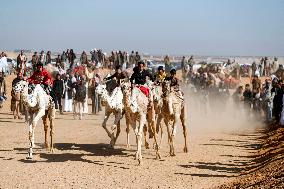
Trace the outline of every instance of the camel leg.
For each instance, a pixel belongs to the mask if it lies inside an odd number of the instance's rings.
[[[50,150],[53,154],[54,151],[53,144],[53,137],[54,133],[53,130],[54,126],[55,114],[55,109],[51,108],[49,113],[50,129]]]
[[[83,108],[83,103],[81,102],[78,103],[79,107],[79,120],[82,120]]]
[[[137,137],[137,157],[139,164],[140,165],[142,161],[142,151],[141,146],[142,148],[143,133],[142,135],[143,131],[143,126],[145,125],[146,119],[146,115],[144,114],[143,113],[140,117],[139,123],[139,127]]]
[[[116,134],[113,144],[114,146],[116,142],[119,135],[121,131],[121,128],[120,121],[118,121],[117,126],[117,130]]]
[[[77,109],[76,111],[77,107],[77,103],[74,99],[73,106],[73,118],[76,119],[76,115],[77,111],[76,113]]]
[[[175,136],[177,131],[177,121],[180,117],[180,114],[175,114],[174,117],[174,119],[172,127],[173,127],[172,132],[172,142],[171,140],[172,146],[172,156],[175,156],[174,141]]]
[[[173,153],[173,152],[172,137],[170,127],[170,122],[168,118],[164,118],[164,122],[166,126],[168,135],[168,143],[170,147],[170,153],[169,151],[170,157]]]
[[[156,128],[155,122],[153,119],[150,125],[151,125],[152,132],[153,130],[153,134],[155,145],[156,153],[156,157],[157,159],[161,159],[161,157],[159,153],[159,146],[157,141],[157,137]]]
[[[111,128],[112,132],[114,132],[115,128],[116,130],[117,125],[120,120],[122,116],[122,112],[116,112],[115,117],[114,123],[113,124]]]
[[[33,155],[32,156],[33,151],[32,149],[34,146],[34,131],[37,124],[39,120],[39,119],[43,117],[45,113],[45,109],[43,108],[39,110],[37,114],[36,114],[32,120],[32,124],[30,124],[29,129],[30,127],[29,133],[30,143],[30,147],[28,155],[28,157],[26,158],[31,159],[32,159]]]
[[[186,112],[184,107],[182,110],[182,115],[181,113],[180,118],[182,125],[183,129],[184,141],[185,142],[183,151],[186,153],[188,152],[187,141],[187,134],[186,119],[186,114],[185,116]]]
[[[47,118],[47,112],[42,118],[44,127],[45,137],[45,141],[44,145],[47,150],[48,147],[48,141],[47,137],[48,139],[47,134],[48,129]]]
[[[159,146],[161,147],[162,140],[163,134],[163,130],[161,122],[162,122],[162,115],[157,115],[157,121],[156,128],[157,134],[158,134],[160,130],[160,139]]]
[[[33,134],[33,128],[34,130],[33,125],[33,114],[30,114],[29,125],[29,142],[30,142],[28,154],[27,159],[32,159],[33,157],[33,140],[32,142]]]
[[[127,148],[131,147],[130,146],[130,140],[129,136],[130,128],[129,129],[130,125],[130,119],[128,114],[125,114],[126,126],[127,140]]]
[[[149,146],[149,143],[147,141],[147,126],[145,125],[143,126],[144,140],[145,144],[145,148],[147,149],[151,148]]]
[[[106,109],[105,113],[105,117],[103,123],[102,122],[102,127],[104,128],[108,135],[111,139],[110,143],[110,147],[113,147],[114,137],[115,139],[114,134],[114,133],[109,131],[106,126],[107,121],[109,118],[111,114],[111,111],[109,111]]]

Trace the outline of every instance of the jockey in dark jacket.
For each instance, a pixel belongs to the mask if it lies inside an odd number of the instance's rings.
[[[139,61],[141,62],[138,62],[138,66],[137,66],[133,69],[133,73],[130,79],[131,83],[134,84],[140,85],[144,85],[146,82],[147,77],[149,77],[153,82],[153,77],[149,72],[149,71],[145,69],[145,63],[143,61]]]
[[[133,69],[134,72],[133,73],[130,79],[132,85],[136,85],[148,98],[149,94],[149,88],[146,86],[145,86],[147,78],[148,76],[152,82],[153,81],[153,77],[149,72],[149,71],[145,69],[145,63],[143,61],[139,61],[141,62],[138,62],[138,66]]]

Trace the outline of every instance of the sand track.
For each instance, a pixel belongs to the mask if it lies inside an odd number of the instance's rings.
[[[143,165],[139,167],[134,159],[136,145],[133,131],[131,131],[131,148],[126,150],[125,120],[122,121],[122,131],[115,149],[108,149],[109,138],[101,126],[103,114],[95,115],[89,115],[82,120],[74,120],[71,114],[57,115],[55,123],[55,153],[51,154],[43,148],[44,134],[42,122],[37,127],[35,133],[35,140],[36,146],[34,159],[30,161],[26,160],[28,144],[28,128],[23,120],[14,120],[9,108],[11,102],[7,101],[4,108],[0,110],[0,188],[111,188],[212,188],[233,180],[241,171],[249,160],[249,156],[256,148],[258,143],[254,140],[259,136],[252,130],[241,130],[237,132],[231,132],[207,131],[201,126],[192,129],[189,121],[189,154],[182,153],[183,145],[182,129],[179,127],[176,141],[177,157],[168,157],[169,150],[165,134],[161,151],[162,160],[155,160],[155,151],[151,149],[147,150],[143,147]],[[12,77],[11,75],[6,82],[10,84]],[[108,122],[109,127],[111,122]]]

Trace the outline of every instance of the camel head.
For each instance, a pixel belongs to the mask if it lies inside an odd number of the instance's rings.
[[[127,95],[131,93],[131,83],[129,81],[125,80],[121,80],[121,87],[123,94],[126,94]]]
[[[171,82],[169,81],[163,81],[162,84],[162,90],[164,98],[165,97],[169,95],[167,94],[169,94],[171,90],[171,85],[170,87]]]
[[[99,84],[96,88],[96,90],[95,90],[97,94],[104,96],[104,95],[108,94],[106,87],[106,84]]]
[[[27,82],[23,80],[22,80],[19,82],[14,86],[13,87],[13,91],[16,93],[21,93],[25,92],[25,89],[28,89],[28,82]]]

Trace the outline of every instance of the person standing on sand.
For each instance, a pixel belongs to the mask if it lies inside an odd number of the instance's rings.
[[[74,54],[73,49],[70,49],[70,52],[68,58],[70,65],[70,69],[72,69],[74,65],[74,62],[76,58],[75,52]]]
[[[249,84],[246,84],[245,87],[245,91],[243,93],[244,103],[244,107],[246,111],[246,115],[250,116],[248,115],[250,115],[252,100],[252,97],[253,95]]]
[[[46,62],[46,54],[45,56],[44,51],[41,51],[39,58],[39,63],[43,64],[44,66]]]
[[[280,80],[276,83],[275,83],[271,91],[272,95],[273,97],[274,95],[273,102],[273,115],[275,119],[277,124],[279,123],[283,104],[282,103],[283,94],[283,90],[281,90],[282,85],[282,81]]]
[[[59,54],[55,60],[56,62],[55,67],[57,67],[59,69],[64,69],[64,66],[61,61],[61,57]]]
[[[129,65],[130,63],[129,67],[134,68],[136,63],[135,62],[135,55],[134,51],[132,51],[129,57]]]
[[[188,63],[191,67],[195,64],[194,57],[192,54],[188,60]]]
[[[0,72],[0,107],[1,109],[3,105],[1,104],[7,99],[6,97],[6,93],[7,95],[6,90],[6,82],[4,77],[3,72]]]
[[[88,64],[88,60],[87,55],[85,51],[83,51],[80,58],[81,65],[87,65]]]
[[[60,113],[61,114],[63,114],[62,105],[62,104],[61,100],[63,95],[64,89],[64,83],[62,79],[61,78],[60,74],[58,74],[57,73],[56,78],[53,83],[52,92],[53,99],[55,104],[55,109],[58,109],[59,107]]]
[[[31,62],[32,61],[33,70],[37,69],[36,68],[37,63],[38,65],[39,59],[39,55],[38,57],[37,52],[34,52],[34,56],[33,54],[32,58]]]
[[[269,123],[272,121],[272,115],[273,101],[273,97],[271,91],[272,90],[271,81],[267,79],[266,79],[263,89],[263,93],[262,97],[264,102],[264,110],[266,114],[266,122]]]
[[[72,106],[73,102],[72,98],[73,96],[72,81],[69,75],[67,73],[64,83],[65,87],[63,88],[65,89],[64,92],[63,99],[64,97],[64,108],[63,108],[65,112],[72,112],[73,108]]]
[[[64,71],[65,70],[67,66],[66,67],[67,62],[65,61],[67,61],[67,57],[65,51],[63,51],[63,53],[61,55],[61,62],[63,66]]]
[[[25,66],[27,59],[26,55],[22,52],[24,51],[22,49],[21,51],[17,58],[17,68],[23,71],[25,70]]]
[[[271,65],[272,69],[271,67],[271,73],[273,74],[277,71],[279,67],[278,58],[275,57],[274,60]]]
[[[136,66],[139,64],[137,63],[141,61],[141,57],[138,52],[139,51],[136,51],[135,58],[135,66]]]
[[[15,94],[14,90],[11,90],[11,108],[10,106],[12,113],[13,111],[14,119],[22,119],[21,114],[20,116],[20,112],[23,112],[23,108],[22,99],[20,93],[16,94]],[[17,76],[12,82],[12,88],[14,88],[19,82],[23,80],[23,76],[22,72],[18,72]]]
[[[50,63],[51,63],[51,51],[48,51],[46,55],[46,65]]]
[[[170,72],[171,68],[171,64],[170,59],[168,55],[167,54],[164,58],[165,68],[165,72],[168,73]]]

